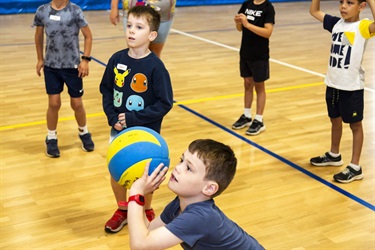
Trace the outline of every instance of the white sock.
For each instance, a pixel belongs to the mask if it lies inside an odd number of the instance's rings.
[[[88,131],[87,125],[83,126],[85,127],[78,127],[79,133],[79,135],[83,135],[89,132]]]
[[[263,115],[260,115],[256,114],[254,119],[259,121],[262,122],[263,122]]]
[[[358,171],[362,168],[358,165],[356,165],[352,163],[349,163],[349,166],[353,168],[354,170]]]
[[[340,153],[332,153],[330,150],[329,153],[332,157],[336,158],[340,156]]]
[[[244,108],[244,113],[245,117],[250,118],[252,117],[251,112],[251,108]]]
[[[47,138],[48,140],[53,139],[57,139],[57,131],[55,130],[47,130]]]

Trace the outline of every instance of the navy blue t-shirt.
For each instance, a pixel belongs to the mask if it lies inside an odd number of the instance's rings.
[[[227,217],[215,204],[213,199],[188,205],[184,211],[180,214],[180,201],[177,196],[172,202],[167,205],[161,215],[161,220],[166,224],[166,228],[177,237],[184,241],[181,245],[183,249],[206,250],[216,249],[235,250],[262,250],[264,249],[257,241],[234,222]]]

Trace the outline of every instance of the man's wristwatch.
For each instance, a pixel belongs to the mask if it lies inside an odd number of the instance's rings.
[[[144,206],[145,204],[145,200],[144,196],[143,196],[139,194],[131,196],[130,196],[128,200],[128,202],[118,202],[118,205],[121,206],[128,206],[128,203],[132,201],[134,201],[139,205]]]
[[[91,61],[91,57],[89,56],[84,56],[84,54],[81,58],[82,60]]]

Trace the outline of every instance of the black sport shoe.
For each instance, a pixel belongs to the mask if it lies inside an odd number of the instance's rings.
[[[355,180],[359,180],[363,179],[362,170],[361,168],[357,171],[352,168],[353,167],[347,166],[343,171],[333,176],[334,180],[341,183],[349,183]]]
[[[93,151],[95,147],[94,142],[93,142],[91,137],[91,133],[87,133],[83,135],[79,135],[80,138],[82,142],[82,149],[87,152],[89,152]]]
[[[232,126],[233,129],[241,129],[245,127],[246,126],[250,126],[251,124],[252,119],[250,118],[245,117],[245,115],[241,115],[240,117]]]
[[[60,157],[60,152],[58,148],[58,140],[56,139],[48,139],[48,136],[45,141],[46,147],[46,154],[47,156],[52,158],[56,158]]]
[[[324,155],[316,157],[310,159],[310,163],[313,165],[318,166],[341,166],[343,163],[342,158],[341,160],[341,155],[337,157],[334,157],[329,154],[329,152],[326,152]]]
[[[262,124],[264,123],[259,121],[255,119],[254,120],[249,128],[246,132],[247,135],[257,135],[262,132],[265,131],[266,128],[264,124]]]

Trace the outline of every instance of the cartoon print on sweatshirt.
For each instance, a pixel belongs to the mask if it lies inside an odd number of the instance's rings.
[[[136,110],[136,111],[143,110],[144,108],[144,99],[140,96],[136,95],[133,95],[129,96],[126,102],[126,107],[129,111]]]
[[[131,70],[126,68],[128,67],[127,66],[122,64],[118,64],[116,65],[118,66],[114,67],[115,78],[114,80],[116,85],[121,88],[122,87],[124,86],[125,81],[125,77],[129,74]],[[119,72],[118,69],[125,71],[122,73]]]
[[[114,88],[113,97],[113,102],[114,106],[118,108],[119,106],[120,108],[122,104],[123,94],[122,92],[118,91],[115,89]]]
[[[135,92],[140,93],[145,92],[148,88],[148,81],[147,77],[143,74],[142,73],[139,73],[135,74],[130,85],[131,87]]]
[[[137,93],[141,93],[147,91],[148,87],[148,79],[144,74],[140,73],[136,73],[133,78],[130,82],[131,89]],[[115,78],[115,85],[121,88],[124,87],[126,75],[127,77],[132,70],[127,68],[127,65],[121,64],[117,64],[114,68]],[[144,109],[144,100],[141,96],[137,95],[130,95],[127,99],[125,104],[126,108],[130,111],[134,110],[137,111]],[[121,107],[123,103],[122,99],[124,98],[124,93],[114,88],[114,95],[113,102],[115,107]],[[123,71],[123,73],[120,73],[119,69]]]

